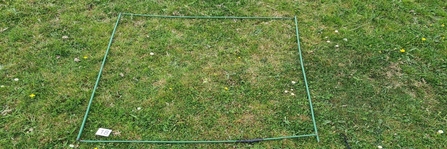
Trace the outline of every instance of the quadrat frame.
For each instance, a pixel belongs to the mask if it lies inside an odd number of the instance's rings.
[[[76,140],[80,142],[95,143],[143,143],[176,144],[182,144],[215,143],[254,143],[264,141],[268,141],[277,140],[298,138],[305,137],[316,137],[317,142],[320,142],[319,138],[311,99],[310,92],[305,71],[302,53],[300,46],[299,34],[297,17],[247,17],[225,16],[169,16],[155,15],[141,14],[123,13],[119,13],[118,17],[111,35],[100,69],[89,102]],[[289,136],[283,136],[279,137],[254,139],[244,140],[200,140],[183,141],[169,140],[160,141],[154,140],[82,140],[81,138],[84,128],[91,106],[98,85],[100,80],[105,63],[113,41],[114,36],[122,16],[136,16],[157,18],[176,19],[252,19],[275,20],[293,20],[295,24],[297,44],[297,49],[299,53],[299,59],[304,80],[307,97],[309,104],[313,125],[314,129],[314,133],[310,134],[297,135]]]

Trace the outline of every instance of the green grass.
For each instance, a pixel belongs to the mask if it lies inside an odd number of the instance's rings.
[[[313,128],[309,114],[309,110],[302,82],[294,83],[301,79],[297,55],[296,39],[292,38],[294,34],[294,25],[292,20],[267,21],[229,20],[152,19],[137,17],[125,16],[116,33],[116,37],[106,64],[97,95],[92,106],[92,114],[88,122],[87,133],[87,138],[96,139],[93,134],[99,126],[109,128],[122,133],[107,139],[118,140],[205,140],[246,139],[308,134],[313,133]],[[273,31],[281,34],[272,35]]]
[[[2,115],[0,121],[0,148],[69,148],[70,143],[80,148],[295,148],[345,148],[340,133],[345,133],[352,148],[375,148],[380,145],[386,148],[446,148],[447,134],[437,134],[438,130],[446,130],[447,114],[446,106],[447,57],[446,26],[447,22],[446,3],[434,0],[422,1],[341,1],[229,2],[225,1],[199,2],[128,1],[124,2],[102,1],[83,2],[30,0],[26,1],[0,1],[0,86],[0,102]],[[159,145],[115,143],[79,143],[75,141],[114,23],[119,12],[170,15],[255,16],[298,16],[304,59],[313,100],[321,142],[317,143],[314,138],[306,138],[246,144]],[[195,140],[214,139],[239,139],[280,136],[313,132],[298,61],[292,21],[226,20],[198,20],[154,19],[138,17],[125,17],[117,32],[82,138],[89,139]],[[121,132],[108,138],[95,137],[94,132],[99,127],[106,127]],[[296,96],[282,93],[293,88]],[[294,86],[290,81],[298,81]]]

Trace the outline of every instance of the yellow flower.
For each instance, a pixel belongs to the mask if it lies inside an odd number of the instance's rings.
[[[32,93],[32,94],[29,95],[30,98],[34,98],[36,95]]]
[[[426,37],[425,39],[423,36],[422,41],[426,41]]]
[[[446,25],[442,24],[441,27],[444,27]]]
[[[169,90],[174,90],[171,88],[169,88]]]
[[[85,59],[86,59],[89,57],[87,56],[82,57]]]
[[[405,53],[405,49],[402,48],[400,51],[401,53]]]
[[[96,146],[94,149],[98,149]]]
[[[226,90],[228,90],[228,87],[223,88]]]

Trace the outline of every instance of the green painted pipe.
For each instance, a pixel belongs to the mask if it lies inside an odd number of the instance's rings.
[[[319,139],[318,132],[315,119],[314,112],[312,104],[311,95],[310,97],[310,92],[305,71],[303,58],[302,56],[302,52],[300,46],[299,34],[298,27],[297,17],[295,16],[294,18],[296,29],[297,42],[299,54],[301,67],[305,84],[305,86],[309,103],[311,113],[314,129],[315,135],[316,133],[317,142],[319,142]]]
[[[138,14],[127,13],[123,13],[123,15],[136,16],[152,17],[157,18],[175,18],[192,19],[262,19],[279,20],[291,20],[294,18],[288,17],[247,17],[229,16],[172,16],[156,15]]]
[[[98,74],[96,82],[92,93],[87,107],[86,112],[83,119],[80,130],[79,131],[78,135],[76,139],[77,140],[79,141],[83,131],[88,115],[88,114],[90,110],[93,98],[94,98],[95,92],[99,83],[100,78],[106,61],[107,57],[108,54],[114,37],[117,27],[121,18],[121,13],[120,13],[117,20],[114,28],[110,39],[108,45],[105,55],[103,59],[102,64],[100,68],[100,70]]]
[[[80,142],[91,143],[144,143],[163,144],[203,144],[222,143],[255,143],[263,141],[270,141],[286,139],[298,138],[305,137],[316,136],[316,134],[306,134],[308,135],[304,135],[288,136],[284,137],[264,138],[260,139],[240,140],[214,140],[194,141],[185,141],[181,140],[177,141],[152,141],[132,140],[80,140]]]

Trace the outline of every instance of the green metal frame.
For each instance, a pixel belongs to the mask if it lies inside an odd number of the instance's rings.
[[[141,14],[123,13],[119,13],[118,17],[113,30],[99,71],[87,108],[76,140],[80,142],[95,143],[142,143],[175,144],[187,144],[210,143],[252,143],[264,141],[268,141],[277,140],[298,138],[305,137],[316,137],[317,142],[320,141],[317,128],[316,123],[310,92],[306,75],[302,53],[300,46],[299,34],[297,17],[247,17],[225,16],[171,16],[153,15]],[[152,17],[159,18],[168,18],[191,19],[256,19],[279,20],[294,20],[295,24],[296,33],[297,41],[297,48],[299,53],[299,57],[301,68],[303,75],[305,86],[306,91],[312,118],[314,129],[314,133],[310,134],[278,137],[246,140],[214,140],[192,141],[155,141],[133,140],[81,140],[82,133],[84,129],[85,125],[91,106],[98,85],[100,80],[105,63],[113,41],[114,36],[120,21],[123,15],[134,16]]]

